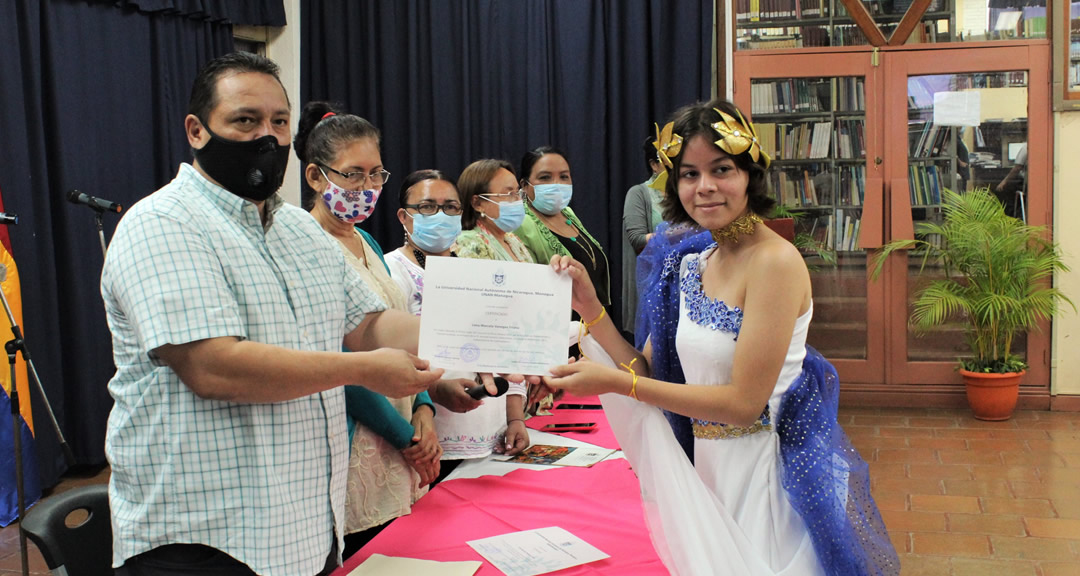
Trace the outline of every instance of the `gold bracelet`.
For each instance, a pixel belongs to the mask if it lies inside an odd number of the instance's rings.
[[[621,367],[626,369],[632,376],[632,385],[628,396],[634,398],[632,399],[638,400],[636,393],[636,386],[639,377],[636,373],[632,368],[637,359],[636,356],[628,365],[620,363]]]
[[[583,319],[579,320],[579,337],[578,341],[579,351],[582,357],[588,360],[590,360],[581,348],[581,343],[586,335],[588,335],[590,328],[601,320],[606,315],[606,308],[602,307],[601,312],[592,322],[588,322]]]

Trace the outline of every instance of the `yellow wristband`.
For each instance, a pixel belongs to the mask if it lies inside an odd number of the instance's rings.
[[[602,308],[600,313],[593,321],[589,322],[584,321],[584,319],[581,321],[587,330],[592,327],[602,319],[603,319],[606,314],[606,308]]]
[[[636,400],[638,399],[636,393],[636,386],[639,377],[636,373],[632,368],[637,359],[638,358],[634,358],[629,365],[623,364],[620,363],[620,366],[626,369],[632,376],[632,385],[630,391],[628,395],[629,396]]]
[[[580,348],[580,344],[588,333],[590,328],[602,319],[606,313],[606,309],[602,307],[601,313],[591,322],[586,322],[583,318],[579,322],[579,337],[578,342],[582,357],[589,359],[587,355]]]

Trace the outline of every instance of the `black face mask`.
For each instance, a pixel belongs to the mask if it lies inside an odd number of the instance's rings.
[[[227,190],[243,198],[258,202],[264,201],[275,193],[282,184],[289,156],[290,145],[279,145],[275,136],[269,135],[250,141],[236,141],[223,138],[215,134],[203,123],[204,129],[212,136],[203,148],[194,150],[194,156],[205,173]]]

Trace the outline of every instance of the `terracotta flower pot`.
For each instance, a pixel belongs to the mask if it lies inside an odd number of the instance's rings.
[[[976,419],[995,421],[1008,420],[1012,415],[1017,403],[1020,382],[1026,371],[1015,373],[983,373],[971,372],[962,369],[958,370],[964,379],[968,402]]]

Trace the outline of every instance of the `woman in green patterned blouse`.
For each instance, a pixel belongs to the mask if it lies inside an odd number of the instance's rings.
[[[526,153],[522,159],[519,184],[524,195],[527,207],[526,217],[516,234],[529,250],[536,262],[548,263],[554,255],[568,255],[583,263],[595,287],[598,298],[606,306],[610,306],[610,267],[606,254],[598,242],[590,235],[569,205],[573,192],[570,168],[565,154],[558,149],[550,146],[542,146]]]

